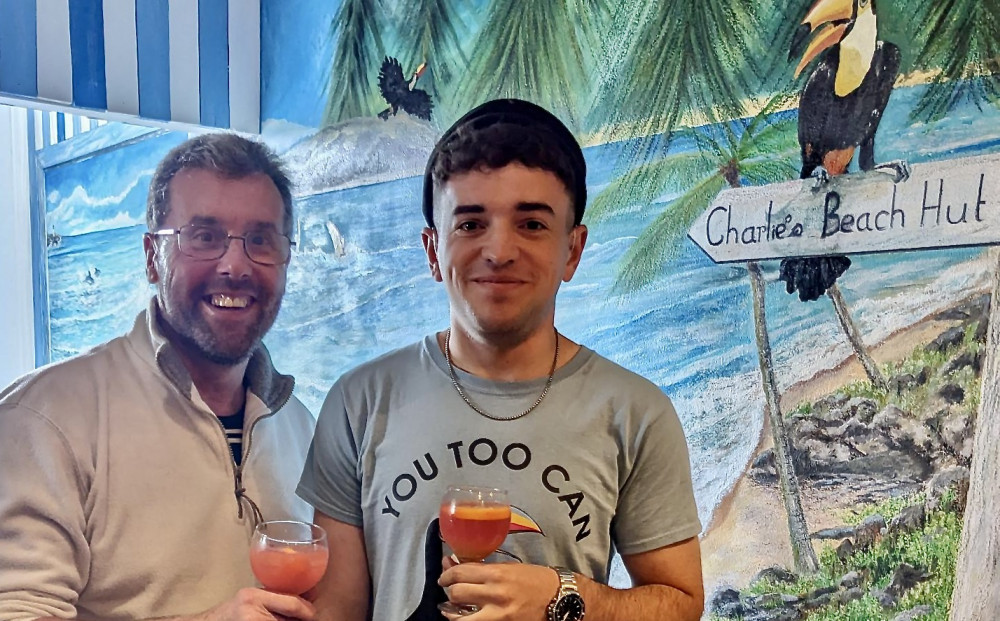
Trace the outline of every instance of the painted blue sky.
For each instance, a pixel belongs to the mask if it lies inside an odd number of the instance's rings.
[[[340,4],[339,0],[261,0],[261,61],[262,65],[261,112],[262,121],[282,120],[314,128],[319,125],[326,99],[325,86],[332,59],[331,23]]]
[[[46,227],[64,236],[131,226],[144,222],[146,197],[150,180],[157,165],[169,149],[186,139],[188,134],[180,132],[169,132],[119,149],[115,149],[69,164],[46,169],[45,174],[46,210]],[[112,126],[108,125],[94,130],[95,134]]]
[[[334,42],[331,36],[333,21],[341,4],[340,0],[261,0],[261,71],[262,75],[261,98],[261,121],[285,121],[309,127],[319,127],[327,97],[326,86],[332,64]],[[490,0],[466,0],[460,7],[464,18],[475,30]],[[380,15],[392,23],[406,23],[406,16],[401,13],[403,4],[398,0],[383,0],[379,7]],[[395,56],[393,34],[389,28],[380,33],[388,55]]]

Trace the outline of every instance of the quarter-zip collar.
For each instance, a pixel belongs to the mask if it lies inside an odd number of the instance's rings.
[[[276,372],[264,344],[258,344],[252,353],[244,377],[244,384],[247,388],[245,410],[243,458],[238,466],[228,446],[239,518],[244,519],[244,503],[249,505],[253,528],[263,517],[257,503],[248,495],[244,482],[243,471],[251,456],[254,429],[259,422],[274,415],[290,400],[294,387],[294,377]],[[187,369],[173,346],[159,328],[157,300],[155,296],[151,300],[148,309],[139,315],[129,337],[134,347],[151,354],[162,374],[198,409],[211,416],[219,427],[221,438],[225,443],[225,428],[201,397]]]
[[[295,382],[292,376],[281,374],[274,369],[269,353],[263,344],[258,344],[251,354],[245,375],[245,383],[249,392],[257,396],[271,413],[275,412],[287,403],[292,394]],[[195,390],[192,379],[176,350],[159,328],[158,319],[157,300],[155,296],[151,299],[148,309],[139,316],[131,337],[135,337],[141,323],[145,324],[143,329],[147,334],[151,343],[155,360],[160,370],[185,397],[192,401]],[[246,416],[251,417],[249,409]]]

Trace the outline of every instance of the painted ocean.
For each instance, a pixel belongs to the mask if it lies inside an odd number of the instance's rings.
[[[659,205],[625,214],[593,227],[576,279],[561,288],[556,321],[561,332],[654,381],[674,400],[688,436],[701,517],[706,527],[714,509],[742,472],[758,440],[763,420],[763,398],[757,366],[748,277],[742,265],[715,265],[687,239],[679,258],[652,286],[626,298],[610,293],[617,263],[641,230],[661,210]],[[288,292],[276,326],[266,339],[279,369],[297,376],[297,395],[316,412],[327,390],[340,374],[359,363],[446,326],[447,308],[443,287],[430,279],[420,244],[420,178],[410,178],[298,199],[300,246],[289,268]],[[49,271],[52,359],[59,360],[127,330],[152,293],[143,275],[141,211],[132,211],[130,226],[64,236],[60,246],[49,249]],[[965,249],[853,257],[854,264],[841,280],[841,288],[867,341],[872,344],[988,284],[983,250]],[[840,363],[851,353],[827,298],[805,304],[786,294],[776,278],[777,261],[763,265],[768,280],[767,315],[779,385],[786,387]],[[913,162],[1000,151],[1000,111],[969,107],[934,125],[910,125],[904,116],[919,95],[913,88],[896,91],[879,133],[878,161],[900,158]],[[587,148],[590,190],[593,196],[612,179],[622,144]],[[117,218],[121,207],[98,197],[122,194],[123,188],[105,187],[86,181],[96,218]],[[676,142],[671,150],[691,149],[692,145]]]

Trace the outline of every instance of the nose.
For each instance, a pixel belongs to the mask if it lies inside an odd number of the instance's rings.
[[[482,255],[489,263],[499,266],[513,262],[519,254],[519,250],[516,232],[510,226],[502,224],[495,224],[489,227],[483,238]]]
[[[249,278],[252,272],[253,266],[251,261],[245,251],[243,239],[236,237],[229,237],[228,244],[225,253],[218,260],[216,269],[219,274],[237,280]]]

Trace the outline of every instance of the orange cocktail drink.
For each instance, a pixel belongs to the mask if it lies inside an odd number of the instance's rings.
[[[442,503],[440,511],[440,526],[442,537],[461,562],[481,561],[498,549],[508,533],[511,515],[510,505],[476,504],[458,501]]]
[[[479,562],[484,560],[501,546],[509,530],[511,511],[506,490],[494,488],[466,486],[450,486],[442,499],[439,514],[439,525],[442,538],[460,562]],[[461,605],[448,601],[439,604],[438,609],[448,615],[465,615],[479,611],[475,605]]]

